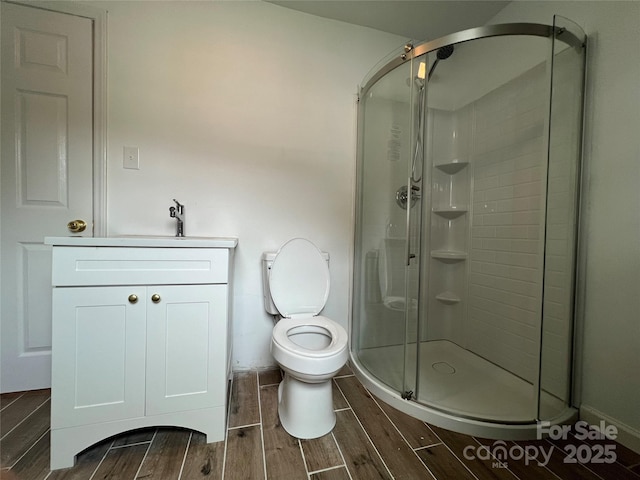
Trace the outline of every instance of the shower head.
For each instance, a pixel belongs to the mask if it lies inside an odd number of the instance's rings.
[[[444,60],[448,58],[452,55],[454,50],[454,46],[452,45],[447,45],[443,47],[442,47],[437,50],[436,55],[438,60]]]
[[[453,54],[454,50],[454,45],[447,45],[440,48],[436,51],[436,58],[431,67],[429,71],[427,81],[431,78],[436,66],[440,60],[445,60],[449,58]]]

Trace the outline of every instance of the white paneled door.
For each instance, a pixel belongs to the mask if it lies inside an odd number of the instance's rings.
[[[0,238],[1,244],[0,391],[5,392],[49,387],[51,378],[51,248],[43,244],[43,236],[62,236],[70,234],[67,223],[81,218],[87,225],[84,235],[92,236],[93,161],[92,60],[93,44],[92,21],[86,18],[1,2],[1,41],[2,73],[1,96],[1,201]]]

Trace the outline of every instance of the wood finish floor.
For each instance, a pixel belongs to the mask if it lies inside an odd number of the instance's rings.
[[[482,452],[495,451],[494,442],[455,433],[429,425],[405,415],[371,396],[346,367],[334,381],[334,406],[338,421],[332,433],[315,440],[298,440],[287,434],[279,424],[277,413],[277,385],[280,380],[279,370],[237,373],[232,384],[227,441],[207,445],[201,433],[172,428],[146,429],[123,434],[94,445],[79,455],[74,468],[49,472],[50,391],[46,390],[6,394],[0,396],[0,479],[5,480],[47,480],[222,479],[326,480],[415,479],[454,479],[631,480],[640,480],[640,455],[615,443],[616,463],[565,463],[566,452],[573,448],[589,455],[601,449],[603,442],[591,441],[584,443],[573,437],[566,442],[537,441],[503,443],[511,454],[501,466],[495,458],[482,459]],[[523,452],[549,451],[549,460],[544,467],[523,458]],[[468,459],[470,453],[477,453],[478,458]]]

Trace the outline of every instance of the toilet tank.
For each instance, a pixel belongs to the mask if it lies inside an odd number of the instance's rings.
[[[265,310],[272,315],[278,315],[279,313],[271,297],[269,285],[269,278],[271,266],[276,256],[277,252],[264,252],[261,259],[262,267],[263,297]],[[328,252],[321,252],[328,266],[330,257]]]

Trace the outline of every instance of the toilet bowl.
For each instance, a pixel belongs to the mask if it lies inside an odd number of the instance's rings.
[[[348,360],[348,336],[344,328],[329,318],[319,315],[327,300],[330,286],[327,257],[312,243],[305,239],[297,238],[286,242],[276,254],[268,253],[263,254],[263,279],[265,283],[265,309],[280,318],[273,329],[270,348],[272,355],[285,373],[278,391],[278,412],[282,426],[292,436],[303,439],[319,438],[333,430],[336,419],[333,409],[332,388],[332,379]]]

